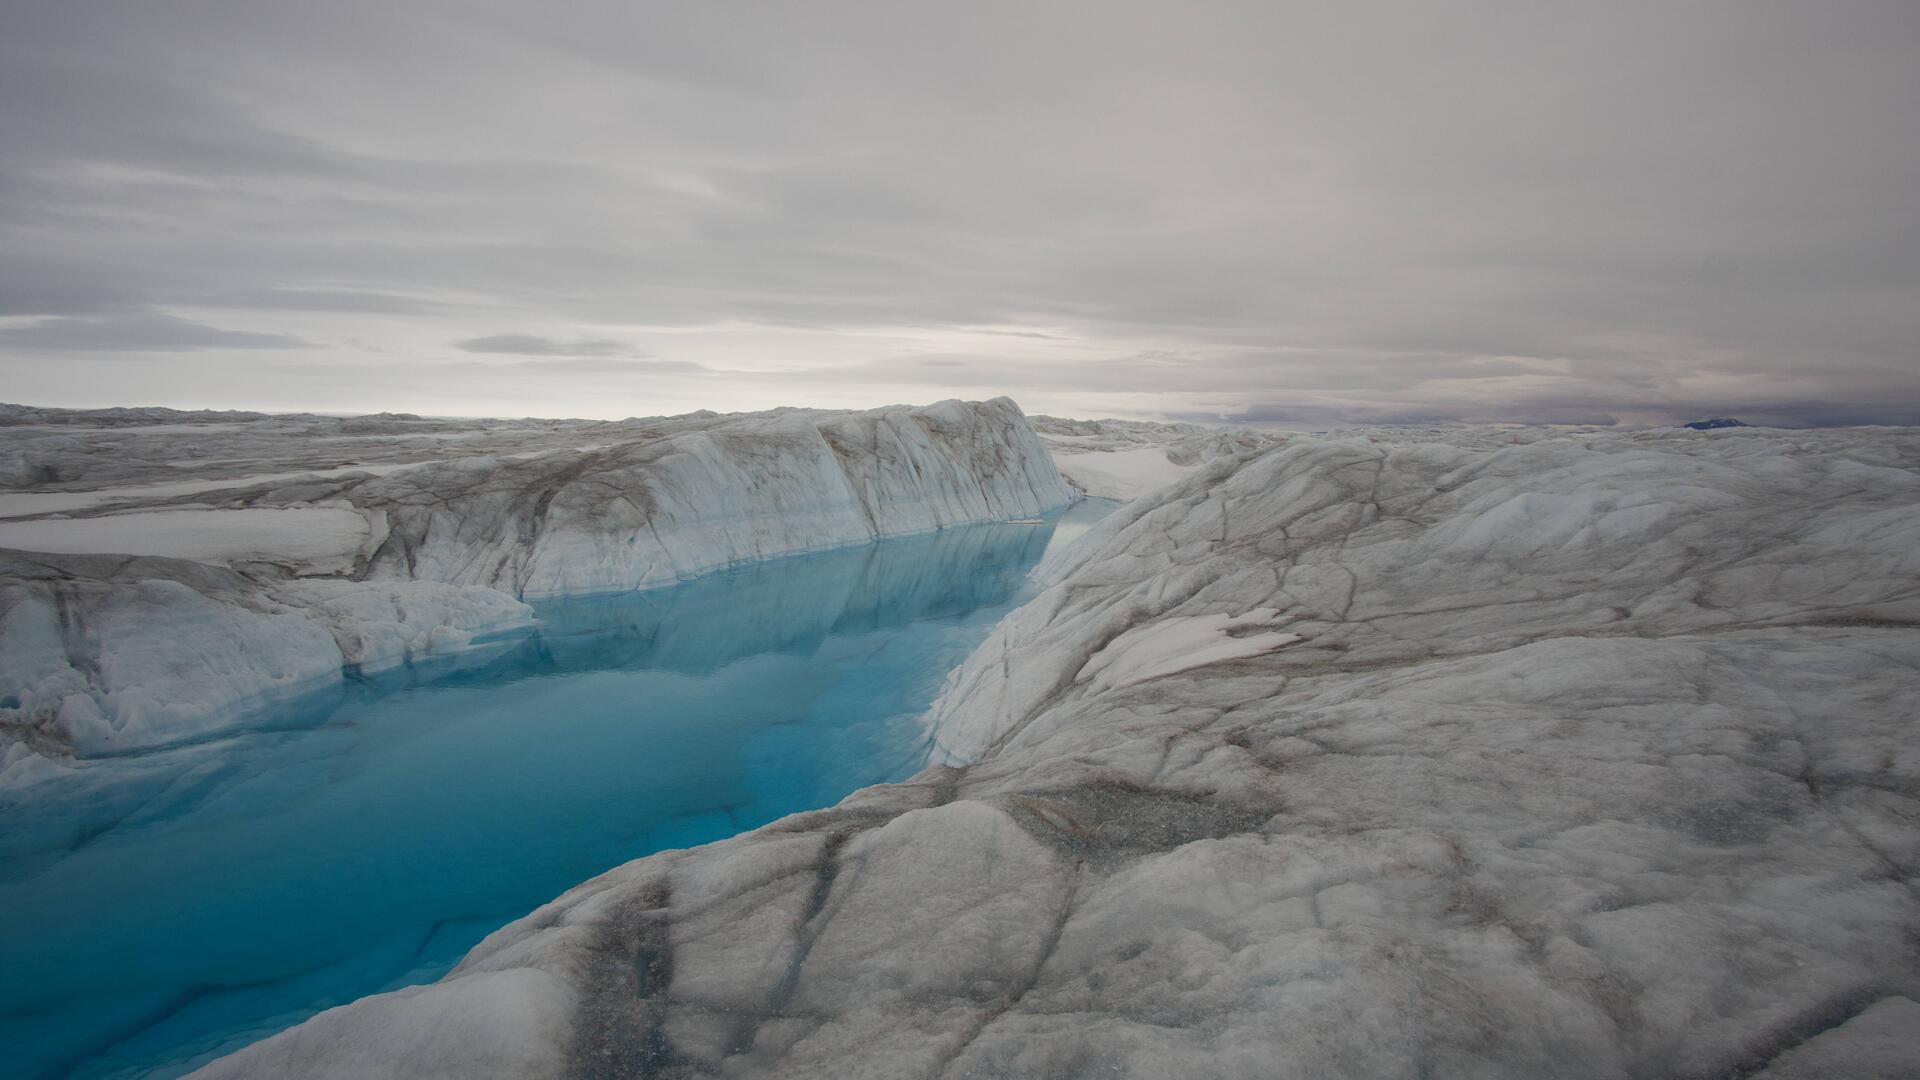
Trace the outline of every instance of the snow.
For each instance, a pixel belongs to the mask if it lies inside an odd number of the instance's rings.
[[[1114,420],[1083,421],[1035,415],[1032,426],[1047,445],[1061,474],[1087,496],[1125,501],[1180,481],[1207,462],[1270,447],[1279,437],[1266,432],[1240,427],[1209,427],[1196,424]]]
[[[846,1076],[1542,1077],[1908,1075],[1920,1054],[1920,766],[1910,712],[1920,686],[1914,527],[1920,524],[1920,434],[1895,430],[1592,433],[1501,428],[1294,440],[1263,453],[1225,455],[1120,509],[1041,567],[1042,593],[1008,618],[951,679],[928,729],[945,765],[718,844],[655,855],[608,872],[490,936],[448,978],[397,1003],[371,998],[206,1069],[205,1076],[384,1074]],[[537,1029],[469,1022],[471,984],[512,972],[552,980],[574,998]],[[424,1044],[406,1021],[427,1016],[466,1035],[458,1049]],[[517,1058],[522,1046],[564,1047],[564,1060]]]
[[[210,562],[269,560],[338,573],[351,568],[352,559],[364,549],[371,535],[367,518],[350,509],[308,507],[279,509],[199,510],[164,511],[84,518],[0,522],[0,548],[68,554],[123,554],[168,557]]]
[[[1157,447],[1143,447],[1134,449],[1059,455],[1055,462],[1070,482],[1090,496],[1127,501],[1155,488],[1174,483],[1192,471],[1193,465],[1177,465],[1169,460],[1165,450]]]

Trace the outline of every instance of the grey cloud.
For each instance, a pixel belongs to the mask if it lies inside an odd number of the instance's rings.
[[[979,335],[1011,337],[1039,340],[1049,340],[1058,341],[1067,339],[1060,335],[1034,331],[970,328],[964,328],[966,333]]]
[[[1540,369],[1517,358],[1318,350],[1279,355],[1268,352],[1194,355],[1162,351],[1080,361],[1075,369],[1088,384],[1108,391],[1158,394],[1235,392],[1266,396],[1290,390],[1301,392],[1336,390],[1383,392],[1418,382],[1430,385],[1535,375]],[[959,354],[910,354],[862,364],[766,373],[768,378],[808,382],[863,383],[894,382],[906,384],[1027,387],[1047,386],[1060,376],[1050,367],[979,352]]]
[[[350,290],[315,288],[236,288],[182,298],[198,306],[258,310],[331,312],[409,315],[439,310],[445,305],[405,295],[367,290]]]
[[[561,357],[493,366],[523,374],[550,377],[557,373],[625,378],[639,377],[656,378],[671,376],[704,376],[718,374],[705,366],[687,361],[662,360],[639,357]]]
[[[113,0],[10,11],[0,55],[0,315],[130,320],[149,310],[258,310],[301,339],[365,342],[395,359],[359,382],[369,407],[437,408],[410,357],[449,341],[474,354],[614,359],[634,352],[617,338],[643,325],[650,348],[684,363],[689,397],[722,410],[828,393],[843,404],[1006,391],[1078,413],[1326,409],[1359,415],[1626,416],[1651,408],[1777,409],[1823,421],[1920,407],[1920,143],[1910,132],[1920,101],[1920,7],[1898,0],[1822,9],[1771,0],[1588,5],[1573,13],[1470,0],[1357,9],[1286,3],[1044,5],[987,3],[899,11],[834,0],[742,18],[720,6],[584,0],[558,19],[514,3],[155,4]],[[590,374],[553,368],[539,407],[573,413],[597,408]],[[165,357],[173,387],[225,392],[232,379],[192,357]],[[570,327],[561,338],[495,332],[501,326]],[[21,338],[0,335],[0,355],[26,356]]]
[[[463,360],[425,362],[406,367],[400,375],[415,387],[426,388],[456,382],[462,384],[487,383],[533,387],[556,378],[587,377],[584,386],[604,385],[603,376],[624,379],[652,379],[695,376],[727,375],[691,362],[637,358],[558,357],[554,358],[493,361]],[[347,383],[381,379],[387,365],[361,357],[350,360],[288,364],[287,370],[302,377],[323,378]]]
[[[15,349],[26,352],[39,351],[157,352],[211,349],[285,349],[313,347],[312,343],[288,335],[223,329],[156,312],[130,312],[101,316],[55,317],[15,326],[0,327],[0,349]]]
[[[514,363],[450,363],[444,368],[470,375],[511,375],[549,379],[558,375],[607,375],[616,379],[662,379],[692,375],[719,375],[709,367],[681,359],[652,359],[648,357],[564,356],[551,359],[523,359]]]
[[[618,357],[639,355],[633,347],[617,341],[597,339],[579,339],[566,341],[525,334],[497,334],[455,342],[455,347],[467,352],[522,355],[528,356],[581,357]]]
[[[37,258],[10,256],[0,248],[0,317],[94,314],[138,305],[144,294],[135,278],[110,266],[92,266],[77,260],[55,257]]]

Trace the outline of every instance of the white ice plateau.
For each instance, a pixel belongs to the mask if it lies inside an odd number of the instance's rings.
[[[1215,459],[1269,447],[1280,441],[1274,434],[1245,427],[1212,427],[1191,423],[1161,423],[1111,419],[1087,421],[1035,415],[1029,421],[1049,449],[1061,473],[1077,489],[1090,496],[1126,501],[1184,478],[1197,467]]]
[[[952,675],[927,724],[936,764],[916,776],[712,845],[646,856],[585,883],[484,940],[447,978],[339,1007],[205,1067],[200,1077],[1277,1078],[1914,1077],[1920,1042],[1920,433],[1896,429],[1607,432],[1505,427],[1278,438],[1041,419],[1035,425],[1080,488],[1133,499],[1039,568],[1039,591]],[[8,555],[0,642],[21,738],[78,748],[179,730],[165,706],[204,685],[258,686],[313,676],[294,657],[388,657],[515,617],[520,595],[642,585],[747,558],[973,519],[1023,517],[1070,497],[1018,409],[1001,401],[915,410],[649,421],[649,439],[583,426],[493,428],[470,439],[498,449],[389,471],[74,504],[75,522],[139,512],[352,511],[368,523],[344,573],[346,535],[321,527],[294,563],[259,564],[253,534],[216,553]],[[45,498],[47,469],[94,467],[84,446],[19,465]],[[200,481],[121,465],[90,488]],[[256,472],[340,466],[313,457],[280,463],[255,455]]]

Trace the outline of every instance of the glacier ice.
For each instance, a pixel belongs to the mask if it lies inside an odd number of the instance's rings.
[[[850,412],[802,410],[642,419],[613,423],[238,416],[216,422],[130,425],[169,417],[113,411],[106,429],[79,423],[98,414],[20,413],[0,433],[16,474],[94,488],[0,494],[0,544],[29,549],[0,553],[0,738],[9,744],[0,782],[19,769],[41,771],[24,753],[120,753],[204,736],[266,700],[338,680],[346,667],[370,671],[447,653],[531,618],[525,598],[649,588],[751,560],[1059,509],[1074,497],[1016,405],[1006,399]],[[163,464],[183,460],[199,475],[162,483]],[[257,455],[251,473],[221,476],[247,453]],[[340,463],[346,447],[358,456],[403,459]],[[289,477],[285,470],[306,462],[318,468]]]
[[[1912,709],[1920,683],[1920,436],[1896,430],[1594,433],[1484,429],[1294,441],[1256,456],[1225,455],[1121,509],[1041,568],[1044,592],[1005,621],[951,680],[930,726],[945,764],[728,841],[641,859],[587,882],[485,940],[444,981],[340,1008],[206,1067],[203,1077],[400,1074],[741,1076],[1536,1077],[1907,1075],[1920,1054],[1920,768]]]

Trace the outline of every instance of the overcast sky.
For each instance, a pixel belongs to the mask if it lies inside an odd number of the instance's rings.
[[[1111,3],[403,3],[0,0],[0,401],[597,417],[1012,395],[1030,410],[1075,415],[1239,417],[1294,426],[1414,418],[1663,422],[1712,414],[1801,422],[1920,422],[1920,3]]]

